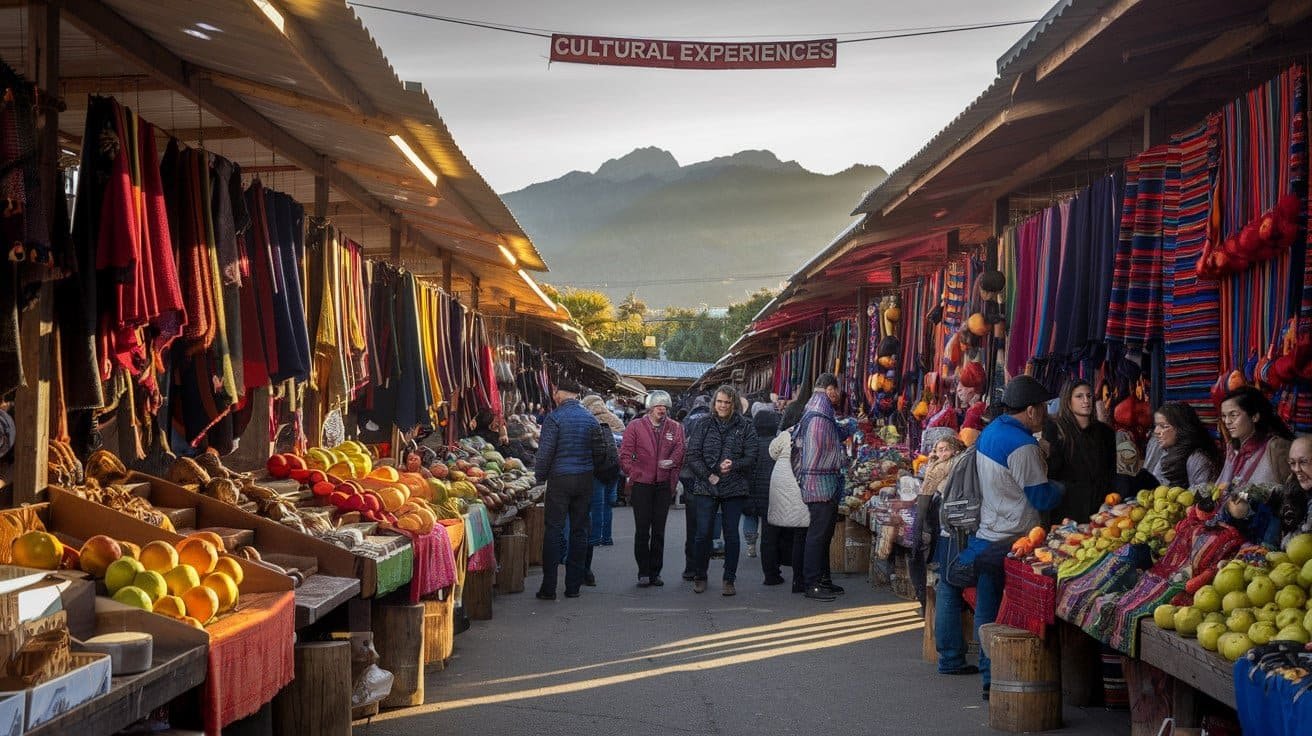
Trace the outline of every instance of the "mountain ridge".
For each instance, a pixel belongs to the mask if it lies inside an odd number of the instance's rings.
[[[653,307],[727,306],[762,288],[778,289],[782,277],[817,252],[851,221],[850,210],[862,195],[888,176],[880,166],[855,164],[833,175],[810,172],[796,161],[781,161],[771,150],[747,150],[682,166],[668,150],[646,146],[606,161],[594,172],[574,171],[501,195],[552,269],[543,279],[558,287],[597,288],[618,302],[632,291]]]

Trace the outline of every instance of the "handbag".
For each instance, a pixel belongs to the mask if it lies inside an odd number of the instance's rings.
[[[620,474],[620,469],[617,450],[609,429],[598,425],[593,433],[592,456],[595,479],[607,485],[617,482]]]

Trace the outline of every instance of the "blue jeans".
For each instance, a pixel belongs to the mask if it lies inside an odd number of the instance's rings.
[[[694,574],[696,580],[707,580],[714,524],[718,510],[724,541],[724,564],[723,581],[728,582],[735,582],[740,547],[738,530],[742,510],[747,501],[746,497],[720,498],[695,494],[694,499],[696,507],[696,566]]]
[[[605,544],[612,544],[613,540],[612,535],[613,507],[618,497],[619,479],[612,482],[606,491],[601,519],[601,541]]]
[[[744,536],[751,542],[756,540],[760,529],[761,517],[757,516],[743,516],[742,521],[742,525]]]
[[[980,567],[978,580],[976,586],[975,633],[976,640],[981,641],[979,632],[982,625],[995,622],[999,610],[1005,583],[1005,575],[1002,568]],[[990,661],[981,645],[979,667],[984,685],[990,685]]]
[[[948,558],[950,542],[948,538],[940,536],[937,540],[935,556],[939,571],[938,583],[936,587],[935,628],[935,644],[938,655],[938,672],[943,673],[951,672],[965,666],[966,646],[962,632],[962,611],[965,605],[962,589],[948,583],[945,573]]]
[[[589,546],[597,546],[603,541],[605,533],[603,527],[605,523],[605,512],[608,508],[606,498],[608,489],[606,484],[594,479],[593,483],[589,514],[591,523],[590,533],[588,539]]]

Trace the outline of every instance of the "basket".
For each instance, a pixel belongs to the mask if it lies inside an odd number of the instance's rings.
[[[1008,556],[1004,561],[1005,581],[1004,594],[996,622],[1027,630],[1042,639],[1048,626],[1056,622],[1056,578],[1034,572],[1030,565]]]

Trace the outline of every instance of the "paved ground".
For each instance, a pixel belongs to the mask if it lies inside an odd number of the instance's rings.
[[[382,736],[449,734],[625,734],[629,736],[699,734],[766,736],[776,734],[991,734],[977,676],[943,677],[920,658],[922,626],[915,606],[869,586],[861,575],[838,581],[849,590],[835,605],[813,602],[791,593],[788,586],[764,587],[758,559],[742,558],[737,597],[719,596],[720,561],[712,561],[710,591],[698,596],[680,578],[684,522],[681,511],[670,512],[665,588],[636,589],[636,568],[632,556],[632,513],[621,507],[615,513],[615,546],[597,549],[594,566],[600,584],[579,598],[545,602],[533,598],[541,574],[533,568],[524,593],[497,597],[492,621],[480,622],[456,638],[455,655],[444,672],[428,672],[425,706],[384,712],[369,725],[358,724],[355,733]],[[1129,734],[1128,713],[1066,708],[1064,734]]]

